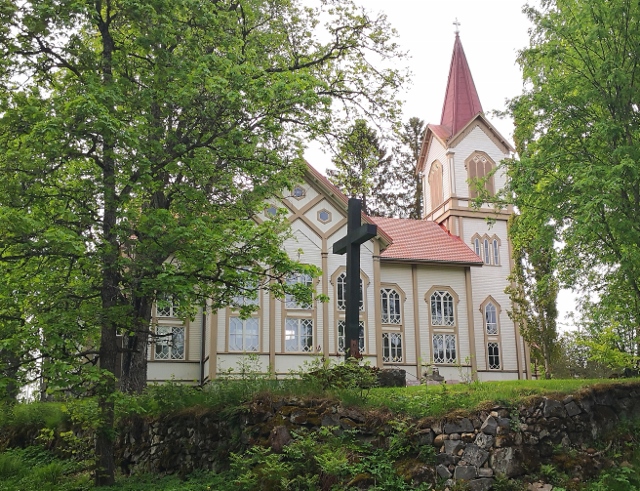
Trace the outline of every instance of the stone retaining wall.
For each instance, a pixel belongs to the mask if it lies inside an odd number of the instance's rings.
[[[575,456],[567,463],[574,474],[589,477],[603,465],[600,453],[593,449],[624,421],[640,418],[640,382],[622,385],[605,385],[584,390],[577,394],[558,400],[549,397],[532,399],[529,403],[518,407],[499,406],[464,417],[436,421],[427,419],[406,421],[405,427],[411,428],[409,436],[417,449],[429,445],[437,453],[434,465],[417,463],[408,472],[408,477],[418,481],[432,481],[437,477],[454,480],[466,480],[474,491],[490,489],[497,475],[516,477],[537,470],[542,463],[559,464],[558,458],[570,454]],[[358,437],[383,447],[396,430],[388,423],[395,415],[382,413],[368,414],[362,410],[342,407],[334,401],[290,398],[282,400],[258,400],[233,421],[211,411],[193,412],[153,421],[138,418],[123,422],[118,431],[116,458],[124,472],[178,473],[187,474],[197,469],[217,469],[226,464],[229,453],[241,451],[251,445],[269,446],[278,453],[291,439],[291,433],[302,428],[312,431],[321,427],[330,427],[336,433],[347,430],[357,430]]]

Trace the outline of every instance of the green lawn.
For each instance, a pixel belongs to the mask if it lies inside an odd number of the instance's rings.
[[[498,405],[512,407],[530,397],[546,395],[551,397],[576,393],[587,386],[610,384],[639,384],[639,379],[596,380],[570,379],[568,380],[521,380],[448,385],[416,386],[401,388],[373,388],[367,399],[367,406],[387,408],[394,412],[404,413],[416,417],[439,417],[450,415],[452,411],[466,412]]]

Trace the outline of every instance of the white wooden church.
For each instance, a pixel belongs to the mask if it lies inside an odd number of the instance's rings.
[[[447,380],[476,377],[481,381],[530,378],[528,348],[507,313],[510,301],[504,292],[512,265],[506,223],[512,210],[495,211],[492,207],[473,209],[470,202],[476,195],[469,179],[482,177],[515,150],[485,118],[458,33],[456,35],[440,125],[428,124],[417,170],[423,179],[424,215],[422,220],[362,217],[363,222],[378,225],[378,235],[361,246],[360,348],[366,360],[381,368],[404,368],[409,381],[419,379],[425,365],[435,366]],[[197,316],[193,321],[180,322],[170,307],[156,309],[153,322],[159,332],[174,336],[161,338],[149,349],[148,381],[176,380],[191,383],[206,383],[223,370],[236,367],[239,359],[249,353],[256,355],[263,370],[284,376],[319,354],[337,359],[344,353],[345,276],[345,256],[332,253],[333,244],[346,234],[347,198],[310,164],[303,182],[288,193],[280,206],[286,206],[294,237],[285,244],[292,257],[319,266],[324,274],[311,283],[317,292],[328,296],[330,302],[301,305],[290,299],[279,300],[261,293],[258,312],[244,320],[231,308]],[[487,184],[491,192],[505,185],[505,176],[497,172]],[[291,281],[311,282],[311,278],[297,277]]]

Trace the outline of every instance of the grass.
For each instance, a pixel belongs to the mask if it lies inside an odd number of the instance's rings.
[[[397,413],[401,413],[416,417],[442,417],[450,415],[452,411],[469,412],[495,405],[514,406],[533,396],[559,396],[574,394],[584,388],[592,386],[625,383],[638,383],[638,379],[630,379],[623,382],[619,380],[601,380],[570,379],[566,380],[532,380],[506,381],[434,386],[417,386],[402,388],[373,388],[366,403],[370,408],[383,407]]]

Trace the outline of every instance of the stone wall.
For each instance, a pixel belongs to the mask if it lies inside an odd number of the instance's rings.
[[[622,422],[640,418],[640,382],[622,385],[605,385],[586,389],[577,394],[560,399],[537,397],[517,407],[498,406],[463,417],[440,420],[427,419],[406,421],[415,448],[432,447],[436,454],[435,462],[431,465],[416,462],[403,476],[418,481],[432,481],[437,476],[446,479],[469,481],[471,490],[489,490],[497,475],[517,477],[537,470],[541,463],[551,463],[559,467],[565,464],[575,476],[590,477],[604,465],[602,453],[593,448],[605,443]],[[273,400],[266,398],[254,402],[234,417],[205,410],[190,410],[178,415],[156,420],[137,418],[122,422],[118,429],[117,458],[123,472],[142,472],[187,474],[197,469],[218,469],[227,464],[229,453],[241,451],[251,445],[269,446],[278,453],[291,439],[291,433],[303,427],[311,431],[327,426],[336,433],[357,429],[358,437],[383,447],[393,435],[396,426],[387,423],[398,416],[378,411],[369,414],[362,410],[342,407],[333,400],[292,398]],[[23,445],[28,442],[23,438],[14,441]]]

